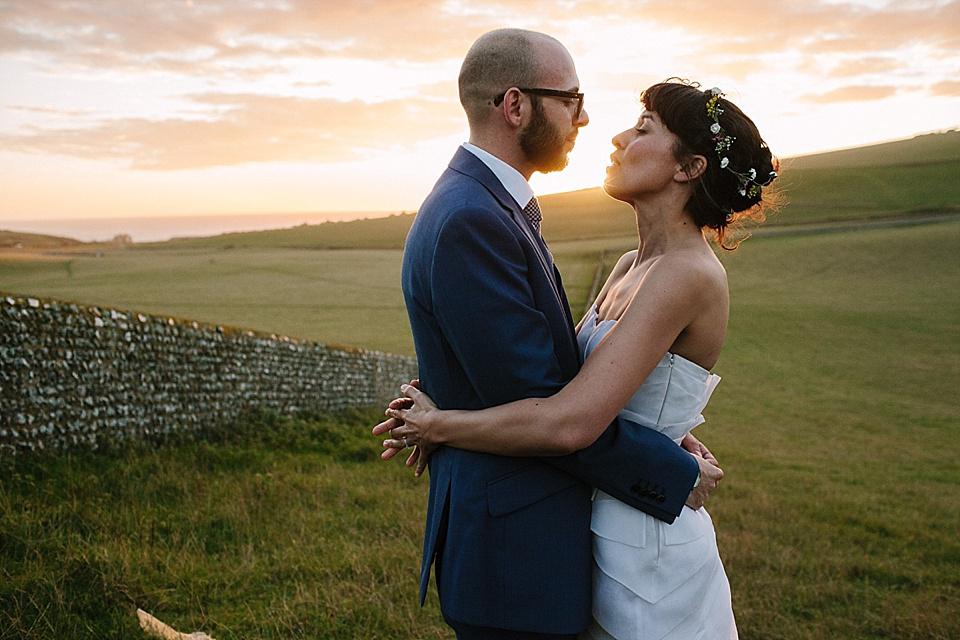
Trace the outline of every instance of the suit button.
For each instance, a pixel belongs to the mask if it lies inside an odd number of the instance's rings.
[[[640,493],[641,489],[641,488],[638,482],[637,484],[632,485],[630,488],[631,491],[635,493]]]
[[[642,489],[639,493],[640,497],[645,498],[652,495],[650,493],[647,489]]]
[[[656,501],[661,504],[665,502],[665,498],[666,499],[664,495],[661,494],[656,497]]]

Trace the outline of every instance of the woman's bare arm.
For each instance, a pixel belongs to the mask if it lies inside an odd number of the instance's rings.
[[[629,305],[617,323],[594,350],[576,377],[559,392],[549,398],[530,398],[478,411],[439,411],[416,389],[410,388],[406,394],[417,402],[409,409],[388,409],[388,414],[407,423],[391,430],[393,439],[407,437],[409,442],[421,445],[425,454],[442,445],[502,455],[564,455],[588,446],[603,432],[650,374],[683,330],[691,324],[705,301],[716,298],[717,279],[696,261],[683,256],[666,255],[660,258],[649,268]]]

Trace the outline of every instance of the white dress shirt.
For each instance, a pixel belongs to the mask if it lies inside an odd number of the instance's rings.
[[[534,195],[533,191],[526,179],[514,168],[502,160],[466,141],[462,146],[481,160],[496,176],[521,209],[525,207]]]

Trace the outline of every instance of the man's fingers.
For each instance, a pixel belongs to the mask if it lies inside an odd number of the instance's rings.
[[[701,465],[701,486],[707,493],[715,489],[724,476],[724,472],[720,467],[715,465],[710,461],[704,460],[705,464]]]
[[[397,426],[396,428],[405,424],[405,419],[408,409],[386,409],[386,415],[390,416],[395,422]]]
[[[405,465],[408,467],[412,467],[417,464],[418,460],[421,456],[421,451],[420,447],[414,447],[414,448],[407,460],[406,459]]]
[[[412,385],[401,385],[400,389],[403,394],[408,398],[408,402],[412,405],[412,403],[416,401],[419,396],[424,394],[418,387],[411,384]]]
[[[388,405],[389,408],[398,409],[405,409],[410,408],[413,404],[413,400],[407,397],[401,397],[393,399]]]
[[[421,455],[419,459],[417,467],[414,473],[415,477],[420,477],[426,469],[427,466],[428,456]]]

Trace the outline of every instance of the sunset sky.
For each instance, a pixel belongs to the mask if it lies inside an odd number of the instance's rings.
[[[467,132],[455,87],[461,58],[475,38],[491,28],[514,26],[546,31],[566,44],[576,61],[591,122],[581,133],[567,172],[533,178],[533,187],[541,194],[601,185],[613,135],[636,121],[638,90],[672,75],[720,87],[755,120],[774,153],[782,157],[902,138],[960,127],[960,0],[741,0],[737,2],[613,0],[356,0],[0,0],[0,229],[10,220],[288,212],[415,210]]]

